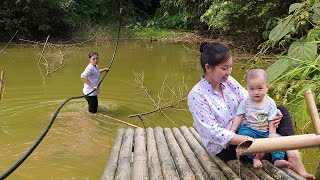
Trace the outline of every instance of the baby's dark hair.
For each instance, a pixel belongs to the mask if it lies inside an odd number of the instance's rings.
[[[200,47],[201,56],[200,57],[200,63],[204,73],[206,72],[205,68],[205,64],[209,64],[211,66],[215,66],[221,63],[226,61],[230,58],[231,54],[231,52],[229,48],[226,44],[219,42],[215,42],[211,43],[207,42],[201,42]]]
[[[90,58],[95,55],[98,56],[98,52],[94,51],[90,51],[88,55],[89,59]]]
[[[268,77],[267,73],[264,69],[258,68],[254,68],[250,69],[248,72],[247,70],[246,77],[246,82],[248,82],[248,79],[253,79],[258,77],[262,77],[265,81],[267,84],[268,82]]]

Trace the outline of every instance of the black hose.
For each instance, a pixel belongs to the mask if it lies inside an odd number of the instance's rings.
[[[36,148],[40,143],[46,135],[50,129],[56,118],[58,114],[64,105],[68,102],[73,99],[77,99],[82,98],[91,94],[96,90],[94,90],[89,93],[85,95],[71,97],[67,99],[61,104],[52,117],[52,118],[47,127],[40,136],[25,154],[9,169],[3,174],[0,176],[0,180],[4,179],[7,177],[19,167],[29,156]],[[114,61],[118,46],[119,39],[120,37],[120,32],[121,22],[119,19],[118,34],[117,39],[113,55],[110,63],[107,70],[106,70],[104,75],[101,79],[98,85],[98,87],[100,86],[102,82],[105,78],[111,67]],[[120,10],[120,15],[121,13],[121,8]]]

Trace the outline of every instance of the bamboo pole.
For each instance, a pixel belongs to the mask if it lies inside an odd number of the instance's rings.
[[[223,172],[223,173],[227,179],[234,180],[240,180],[240,179],[236,173],[222,160],[215,155],[209,152],[206,148],[205,144],[201,141],[201,137],[200,136],[193,127],[188,128],[198,142],[200,143],[209,155],[216,165],[217,165],[221,172]]]
[[[139,128],[139,126],[134,125],[124,121],[114,118],[113,117],[102,114],[99,113],[98,115],[105,117],[118,122],[125,124],[129,126],[136,127],[134,128]]]
[[[182,151],[179,146],[173,134],[169,128],[164,128],[164,134],[166,139],[172,156],[176,166],[176,168],[179,174],[180,179],[183,180],[192,180],[196,179],[196,178],[185,158]]]
[[[306,90],[305,92],[305,96],[306,100],[310,113],[310,115],[312,119],[316,134],[320,134],[320,122],[319,115],[314,99],[313,95],[311,90]]]
[[[137,128],[135,131],[134,142],[134,151],[132,173],[132,180],[138,180],[138,179],[142,180],[149,179],[148,177],[147,160],[147,151],[146,146],[145,133],[144,129],[140,128]]]
[[[149,176],[150,180],[162,180],[164,179],[162,174],[160,162],[159,157],[157,152],[157,148],[155,139],[154,132],[152,128],[148,127],[146,130],[147,142],[147,148],[148,164]]]
[[[206,172],[203,168],[199,161],[186,140],[179,129],[175,127],[173,129],[173,133],[187,161],[195,175],[197,180],[204,180],[209,179],[209,177]]]
[[[245,166],[244,166],[242,162],[238,160],[231,160],[227,161],[228,166],[234,171],[236,172],[240,172],[241,179],[244,180],[259,180],[259,179],[255,174],[255,173],[250,170],[250,169]]]
[[[286,174],[286,173],[275,166],[268,161],[266,160],[262,160],[262,165],[263,163],[262,169],[265,171],[271,176],[275,179],[278,180],[284,180],[282,179],[289,180],[293,180],[293,178]]]
[[[245,141],[238,145],[237,149],[236,150],[238,155],[244,155],[262,153],[291,150],[298,149],[311,148],[316,147],[320,147],[320,135],[312,134],[307,134],[303,135],[300,135],[286,136],[274,138],[265,138],[250,140]]]
[[[133,142],[134,130],[129,128],[127,129],[125,129],[122,142],[121,147],[119,154],[117,170],[116,172],[115,179],[121,179],[125,180],[130,179],[131,169],[131,161]]]
[[[179,177],[175,169],[175,165],[173,161],[165,138],[163,133],[163,129],[160,127],[156,127],[154,130],[155,137],[158,151],[160,163],[162,168],[162,171],[164,179],[177,180],[179,180]]]
[[[206,151],[198,142],[191,133],[187,127],[183,126],[180,129],[183,135],[191,148],[194,152],[196,156],[202,165],[204,169],[208,174],[209,178],[215,180],[225,180],[227,179],[224,175],[219,169],[215,163],[214,163],[206,152]]]
[[[122,142],[124,131],[124,129],[118,129],[117,132],[116,138],[111,153],[109,157],[108,163],[104,171],[104,173],[102,177],[101,176],[101,180],[113,180],[115,175],[118,163],[118,158]]]

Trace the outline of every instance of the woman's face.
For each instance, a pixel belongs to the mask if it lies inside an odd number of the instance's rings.
[[[208,77],[209,82],[214,83],[223,83],[227,81],[229,75],[231,74],[232,70],[232,62],[233,64],[232,56],[230,56],[229,59],[228,59],[222,63],[215,66],[211,66],[208,64],[205,65],[206,70],[206,74],[204,75]]]
[[[92,65],[97,65],[99,60],[99,57],[97,55],[93,55],[90,59],[91,60],[89,60]]]

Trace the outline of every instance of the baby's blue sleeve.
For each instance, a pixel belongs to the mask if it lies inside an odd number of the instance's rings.
[[[269,113],[268,118],[269,121],[273,120],[273,117],[277,115],[277,107],[274,101],[274,100],[271,99],[271,108]]]
[[[246,109],[244,105],[244,100],[242,101],[241,102],[238,107],[237,110],[236,115],[241,115],[246,113]]]

